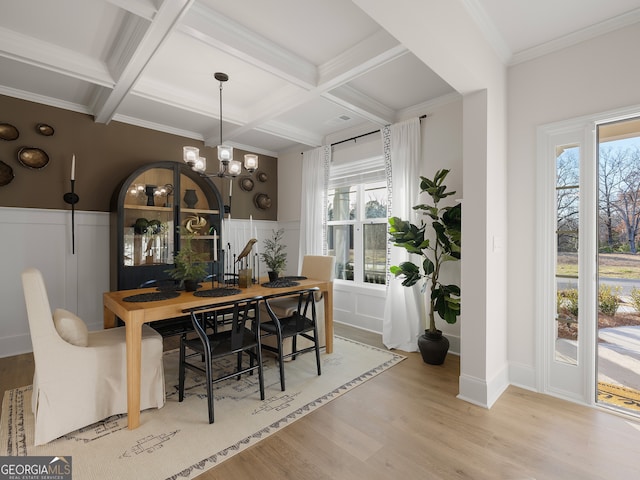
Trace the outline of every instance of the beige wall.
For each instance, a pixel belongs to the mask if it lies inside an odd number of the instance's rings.
[[[11,183],[0,187],[0,206],[57,209],[68,209],[62,198],[70,188],[71,155],[76,154],[76,191],[80,198],[77,209],[87,211],[109,211],[111,196],[121,181],[140,166],[159,161],[181,161],[183,145],[192,145],[203,149],[202,154],[209,159],[216,159],[215,148],[203,148],[203,142],[114,121],[107,125],[95,123],[90,115],[83,114],[0,95],[0,122],[10,123],[20,130],[19,139],[12,141],[0,140],[0,160],[9,165],[13,170],[15,177]],[[268,174],[268,181],[263,183],[254,178],[255,186],[253,192],[245,192],[240,189],[236,178],[233,191],[232,212],[233,218],[248,218],[251,214],[255,220],[276,220],[278,209],[278,191],[277,158],[260,155],[260,170]],[[35,170],[24,167],[17,161],[17,151],[24,146],[36,147],[45,151],[51,160],[43,169]],[[265,193],[272,198],[272,207],[266,211],[256,208],[253,203],[255,193]],[[47,137],[36,133],[35,127],[39,122],[54,126],[55,135]],[[226,202],[229,186],[227,180],[221,192]],[[235,156],[241,159],[245,152],[236,149]],[[220,188],[220,179],[215,178],[214,183]]]

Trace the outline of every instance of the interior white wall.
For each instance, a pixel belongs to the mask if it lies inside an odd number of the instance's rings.
[[[637,24],[512,67],[508,74],[509,159],[508,178],[508,235],[509,239],[508,270],[508,307],[509,329],[508,339],[511,383],[534,389],[536,385],[535,374],[536,365],[535,346],[536,322],[543,320],[535,318],[535,281],[536,265],[535,252],[536,184],[536,130],[539,125],[640,104],[640,91],[638,84],[640,65],[637,61],[637,47],[640,43],[640,24]]]
[[[288,253],[286,275],[298,275],[301,267],[298,262],[300,231],[301,202],[302,152],[296,149],[280,154],[277,164],[278,172],[278,228],[284,228],[283,244],[287,246]]]
[[[421,175],[432,176],[438,169],[445,168],[452,170],[446,180],[449,189],[457,192],[455,199],[463,198],[462,177],[462,128],[463,106],[462,97],[458,95],[451,95],[422,106],[422,112],[428,116],[421,121],[422,150]],[[380,286],[360,287],[347,282],[336,281],[334,287],[334,317],[336,321],[381,334],[384,306],[385,288]],[[279,184],[292,186],[280,189],[278,198],[279,208],[278,225],[286,230],[288,251],[297,252],[291,248],[298,243],[299,234],[301,182],[301,156],[298,152],[282,154],[278,159],[279,177]],[[382,146],[380,134],[373,134],[355,141],[338,145],[334,150],[334,161],[340,163],[368,158],[382,154]],[[460,353],[460,322],[449,326],[443,321],[438,324],[450,340],[452,353]],[[443,271],[443,279],[460,285],[460,272],[461,262],[447,264]],[[297,269],[290,267],[290,274],[297,273]],[[345,132],[342,139],[352,134]],[[407,183],[419,179],[407,179]]]
[[[463,206],[463,238],[474,238],[473,242],[463,243],[462,286],[460,398],[489,407],[508,386],[507,337],[506,253],[507,237],[506,126],[506,68],[484,37],[466,8],[464,0],[441,1],[437,0],[352,0],[460,93],[464,96],[463,156],[465,195]]]

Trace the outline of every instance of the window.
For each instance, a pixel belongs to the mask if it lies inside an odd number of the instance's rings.
[[[350,281],[359,284],[384,284],[386,277],[387,227],[387,190],[381,158],[379,161],[358,162],[358,164],[331,168],[330,183],[328,194],[328,206],[327,237],[329,254],[336,256],[336,279]]]

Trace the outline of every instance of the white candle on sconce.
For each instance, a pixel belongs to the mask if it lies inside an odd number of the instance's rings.
[[[72,181],[75,180],[75,170],[76,160],[75,155],[74,153],[72,159],[71,174],[71,178],[70,178]]]
[[[233,196],[232,195],[232,189],[233,183],[233,179],[230,179],[229,192],[229,197]]]

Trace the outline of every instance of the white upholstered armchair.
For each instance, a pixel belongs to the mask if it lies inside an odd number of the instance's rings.
[[[38,270],[31,268],[22,273],[22,280],[35,362],[35,372],[33,384],[32,408],[35,418],[35,445],[44,444],[65,434],[99,421],[116,414],[127,413],[125,328],[121,327],[99,331],[89,332],[83,321],[72,313],[59,308],[52,314],[43,278]],[[162,359],[163,344],[161,336],[145,324],[142,331],[141,409],[162,407],[165,401],[164,374]]]

